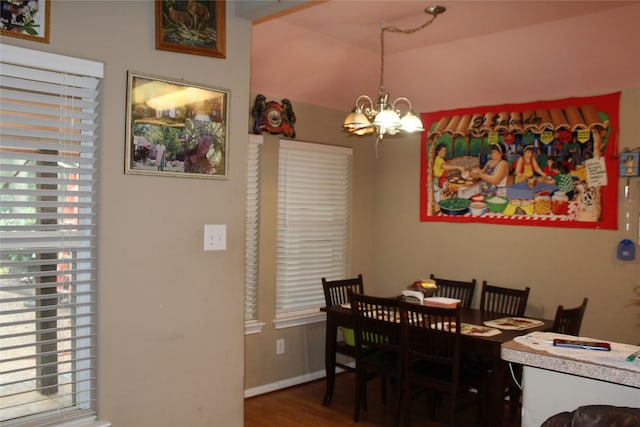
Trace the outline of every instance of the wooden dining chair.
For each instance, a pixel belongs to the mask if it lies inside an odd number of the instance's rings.
[[[455,417],[458,410],[470,403],[477,403],[485,397],[485,372],[480,370],[470,371],[465,370],[461,361],[461,331],[456,325],[460,325],[460,304],[454,308],[436,307],[412,304],[401,300],[399,304],[401,318],[402,338],[402,350],[404,369],[403,381],[404,393],[402,414],[406,426],[410,425],[412,398],[416,391],[424,389],[431,392],[428,405],[431,418],[435,417],[435,397],[445,394],[449,396],[448,425],[455,425]]]
[[[398,307],[399,299],[378,297],[350,292],[349,296],[352,312],[355,319],[356,378],[354,413],[354,421],[359,422],[360,411],[365,401],[367,382],[376,377],[380,377],[384,385],[388,377],[393,385],[394,406],[393,411],[393,425],[398,426],[399,420],[401,399],[402,371],[400,314]]]
[[[362,294],[364,290],[363,276],[360,273],[357,277],[337,280],[328,280],[324,277],[321,278],[325,301],[326,306],[334,306],[349,303],[349,291]]]
[[[475,278],[468,282],[464,281],[453,280],[435,277],[433,273],[429,277],[436,282],[437,288],[434,296],[453,298],[461,300],[460,304],[463,308],[470,309],[472,304],[472,300],[475,292],[476,284],[477,283]]]
[[[349,292],[359,293],[360,294],[364,293],[364,286],[362,273],[356,277],[336,280],[328,280],[324,277],[321,278],[326,306],[339,306],[343,304],[349,303]],[[340,328],[342,332],[342,338],[337,341],[335,345],[335,352],[332,356],[335,360],[335,366],[346,371],[355,372],[353,363],[349,364],[349,360],[353,362],[356,356],[355,348],[353,340],[353,329]],[[327,378],[328,389],[325,395],[324,401],[325,407],[329,405],[333,392],[332,388],[335,381],[335,371],[328,373],[332,378]],[[346,356],[348,361],[345,362],[335,359],[338,354]],[[345,340],[345,337],[350,338]]]
[[[585,297],[581,305],[574,308],[565,309],[562,304],[557,307],[552,333],[553,332],[570,335],[579,336],[582,321],[586,308],[589,299]]]
[[[483,281],[481,293],[480,309],[483,311],[502,314],[509,316],[524,316],[525,314],[530,289],[528,286],[523,290],[490,285]]]
[[[530,291],[529,286],[523,290],[490,285],[483,281],[481,296],[480,309],[486,312],[490,312],[510,316],[516,316],[521,317],[525,315],[526,308]],[[521,407],[521,389],[509,374],[506,380],[507,386],[504,394],[509,398],[507,402],[510,408],[510,417],[512,422],[514,422]],[[522,377],[522,365],[512,365],[515,377]]]

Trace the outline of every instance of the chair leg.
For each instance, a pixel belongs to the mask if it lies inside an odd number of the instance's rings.
[[[449,394],[450,401],[449,404],[449,425],[452,426],[456,426],[455,422],[457,395],[455,390]]]
[[[356,375],[354,413],[354,422],[358,422],[359,420],[361,406],[366,406],[366,374],[360,369],[356,369]]]
[[[509,390],[509,396],[510,422],[513,424],[517,419],[520,407],[520,395],[521,397],[520,391],[517,387],[512,385]]]
[[[356,373],[356,397],[355,402],[353,406],[353,421],[357,422],[360,421],[360,407],[362,404],[362,390],[363,386],[361,378],[363,374],[358,370]]]
[[[382,405],[386,405],[387,403],[387,378],[384,374],[380,376],[381,384],[381,401]]]
[[[401,411],[402,411],[402,402],[404,393],[402,387],[402,381],[398,378],[395,379],[394,394],[394,399],[393,422],[393,427],[399,427]]]
[[[406,395],[402,404],[402,414],[404,418],[404,425],[407,427],[411,426],[410,425],[412,405],[412,393],[411,387],[405,380],[405,387],[404,391]]]

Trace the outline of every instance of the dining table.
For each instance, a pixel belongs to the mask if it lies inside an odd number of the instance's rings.
[[[549,331],[553,326],[553,320],[528,317],[519,318],[500,313],[488,312],[473,308],[469,309],[461,308],[461,323],[465,326],[461,330],[461,351],[479,356],[489,373],[487,377],[487,399],[485,407],[484,425],[490,427],[500,427],[503,421],[504,411],[505,388],[507,384],[508,363],[501,359],[501,345],[517,337],[535,331]],[[326,334],[325,355],[326,389],[322,405],[329,406],[332,397],[335,381],[336,354],[335,350],[338,327],[354,329],[355,323],[351,309],[346,306],[328,306],[320,309],[326,313]],[[509,325],[508,319],[522,319],[524,325]],[[494,333],[477,333],[486,329],[485,322],[489,323]],[[526,320],[531,320],[531,324],[526,324]]]

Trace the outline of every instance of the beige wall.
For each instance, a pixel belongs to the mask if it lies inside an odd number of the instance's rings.
[[[234,2],[227,3],[227,59],[220,59],[155,50],[154,5],[152,1],[56,1],[51,4],[51,44],[45,44],[4,37],[1,42],[104,62],[105,76],[102,86],[102,112],[98,251],[100,259],[99,266],[98,414],[100,419],[111,421],[116,427],[243,426],[243,338],[244,222],[247,130],[249,105],[250,21],[234,18]],[[231,91],[229,158],[229,180],[215,180],[124,175],[126,70],[131,70],[221,87]],[[228,224],[227,252],[203,252],[203,224]]]

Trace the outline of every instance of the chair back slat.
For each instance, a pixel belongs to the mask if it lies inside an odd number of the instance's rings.
[[[529,286],[522,290],[488,285],[486,281],[483,281],[480,308],[483,311],[503,314],[511,316],[524,316],[530,290]]]
[[[582,304],[578,307],[566,309],[561,304],[557,308],[552,330],[553,332],[570,335],[579,336],[582,321],[586,308],[588,302],[588,298],[584,298]]]
[[[459,305],[455,308],[434,307],[401,302],[399,306],[402,319],[403,339],[403,352],[407,366],[417,361],[421,361],[449,367],[455,371],[460,359],[460,310]]]
[[[349,292],[359,293],[360,294],[364,293],[363,277],[360,273],[358,277],[338,280],[326,280],[326,277],[321,278],[322,282],[325,300],[325,304],[328,306],[336,306],[350,302],[349,301]]]
[[[471,308],[473,296],[475,292],[476,284],[477,283],[475,278],[468,282],[464,281],[453,280],[435,277],[433,273],[429,277],[436,282],[437,288],[434,296],[460,299],[462,308]]]
[[[390,352],[400,352],[400,316],[397,299],[378,297],[350,292],[349,295],[352,312],[355,318],[356,327],[355,332],[356,351],[365,348],[368,350],[375,349]]]

